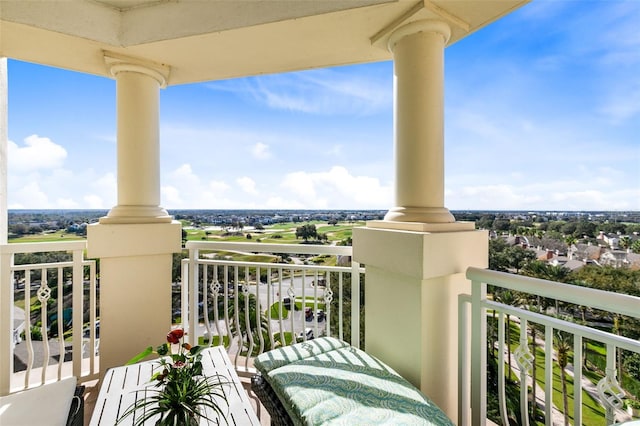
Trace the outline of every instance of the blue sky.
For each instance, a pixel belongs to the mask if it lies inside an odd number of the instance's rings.
[[[555,1],[538,0],[446,49],[445,56],[445,205],[452,210],[640,210],[640,1],[592,0]],[[204,209],[255,208],[276,209],[386,209],[393,206],[392,62],[379,63],[171,87],[161,91],[161,164],[162,206],[169,209],[196,208]],[[108,79],[9,60],[9,208],[109,208],[116,204],[115,82]]]

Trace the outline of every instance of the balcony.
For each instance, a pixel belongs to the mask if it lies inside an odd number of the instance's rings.
[[[485,424],[487,417],[487,394],[496,395],[493,409],[506,425],[515,414],[529,418],[533,399],[532,373],[537,377],[535,400],[545,424],[563,423],[561,376],[570,384],[567,396],[571,409],[567,413],[572,424],[608,424],[630,420],[622,405],[638,388],[623,388],[629,381],[620,361],[640,354],[640,341],[617,334],[607,325],[613,317],[631,323],[640,319],[640,300],[636,297],[469,267],[466,274],[471,283],[471,292],[459,295],[457,312],[450,313],[459,319],[458,346],[459,391],[457,397],[459,424]],[[365,268],[351,260],[352,247],[334,247],[248,243],[187,242],[189,257],[182,261],[182,283],[175,285],[173,315],[176,325],[185,328],[192,343],[225,346],[241,377],[249,377],[253,373],[252,357],[271,348],[323,335],[335,336],[367,349],[360,337],[376,334],[370,330],[360,330],[360,308],[360,296],[363,292]],[[99,292],[95,262],[83,258],[84,241],[68,243],[11,244],[2,246],[2,260],[11,264],[10,273],[2,275],[2,335],[11,339],[3,338],[1,375],[13,392],[74,375],[82,382],[94,382],[99,376],[99,357],[96,329]],[[12,260],[17,253],[71,252],[71,259],[50,263],[15,265]],[[70,324],[51,323],[51,318],[64,318],[63,304],[47,303],[48,299],[71,300],[72,311]],[[20,346],[27,348],[26,370],[18,371],[4,360],[13,360]],[[24,326],[12,321],[19,315],[7,315],[16,304],[24,306]],[[521,295],[516,303],[503,303],[498,295],[507,290]],[[496,386],[487,383],[487,365],[497,366]],[[231,259],[236,255],[260,254],[261,262]],[[563,375],[556,366],[561,352],[569,356]],[[65,354],[49,365],[41,359],[53,359],[53,348]],[[584,323],[576,323],[572,318],[580,312],[589,312]],[[514,385],[518,388],[520,404],[513,412]],[[596,423],[592,412],[593,402],[602,407]],[[15,344],[19,330],[25,330],[22,342]],[[389,314],[400,307],[389,305],[385,313]],[[34,339],[38,332],[43,335],[41,344]],[[330,259],[331,266],[317,264]],[[64,340],[48,335],[65,335]],[[564,347],[558,341],[559,335],[563,337]]]
[[[525,4],[527,0],[478,1],[438,0],[412,1],[375,0],[292,2],[190,2],[90,0],[39,2],[36,6],[20,0],[0,0],[0,129],[7,129],[8,91],[6,57],[114,79],[117,116],[117,202],[104,218],[88,227],[86,245],[7,245],[7,132],[0,130],[0,305],[0,395],[73,375],[85,382],[100,376],[107,368],[123,364],[141,348],[158,342],[178,317],[194,340],[227,346],[240,374],[250,374],[252,356],[271,347],[324,333],[342,337],[384,361],[433,400],[458,424],[483,424],[494,410],[485,407],[486,396],[503,395],[495,401],[503,418],[513,416],[512,386],[527,381],[501,380],[528,371],[532,356],[543,360],[542,367],[531,364],[541,389],[534,385],[536,405],[544,406],[545,423],[552,425],[556,390],[551,380],[554,334],[574,336],[571,348],[574,379],[589,378],[601,400],[609,401],[599,425],[623,418],[618,409],[625,396],[617,381],[626,385],[621,359],[638,353],[638,342],[601,328],[599,323],[574,324],[556,316],[567,302],[595,310],[608,326],[614,319],[638,318],[640,299],[485,271],[488,261],[488,233],[475,230],[472,223],[458,222],[445,206],[444,163],[444,52],[449,46]],[[173,292],[171,278],[172,255],[181,251],[180,227],[161,205],[159,90],[165,86],[386,60],[394,61],[394,201],[384,219],[353,230],[352,263],[345,267],[263,262],[255,264],[208,255],[212,250],[266,251],[264,244],[235,247],[189,244],[190,255],[183,265],[183,281]],[[528,299],[558,299],[558,309],[531,313],[532,301],[510,305],[492,297],[496,287],[529,294]],[[25,306],[25,372],[13,374],[13,356],[21,325],[13,323],[16,302]],[[15,266],[16,253],[72,251],[72,258]],[[358,306],[363,264],[366,284],[366,314],[363,331],[358,309],[349,310],[343,297],[351,289],[351,306]],[[587,419],[587,398],[575,391],[571,413],[576,424]],[[580,355],[595,348],[604,363],[597,373],[586,372]],[[52,364],[37,361],[33,331],[44,331],[43,358],[53,358]],[[546,343],[543,351],[526,348],[528,328]],[[532,405],[523,385],[518,410],[526,414]],[[486,381],[486,368],[495,353],[496,363],[495,383]],[[54,304],[53,300],[71,300],[71,324],[65,329],[67,307]],[[502,375],[505,349],[516,356],[507,373]],[[317,254],[349,256],[345,247]],[[89,259],[99,259],[99,268],[83,258],[84,248]],[[285,249],[285,254],[299,254],[300,247]],[[517,334],[521,343],[510,341]]]

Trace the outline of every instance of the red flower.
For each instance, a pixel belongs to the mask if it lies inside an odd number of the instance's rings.
[[[176,329],[171,331],[171,332],[167,334],[167,342],[171,344],[177,344],[181,341],[180,340],[184,335],[184,330],[182,329]]]

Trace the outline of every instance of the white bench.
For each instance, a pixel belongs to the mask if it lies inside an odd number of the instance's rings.
[[[7,426],[65,426],[69,417],[69,413],[76,389],[76,377],[71,377],[57,382],[50,383],[34,388],[29,389],[5,396],[0,397],[0,425]]]

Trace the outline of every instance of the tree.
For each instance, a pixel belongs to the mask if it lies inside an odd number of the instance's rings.
[[[496,231],[509,231],[510,227],[510,221],[507,219],[495,219],[493,223],[493,229]]]
[[[477,222],[477,228],[480,229],[491,229],[495,218],[495,215],[483,215]]]
[[[535,259],[535,254],[532,250],[525,249],[520,246],[512,246],[514,247],[509,247],[505,250],[505,254],[507,258],[509,267],[515,270],[518,274],[522,268]]]
[[[516,293],[512,291],[508,290],[502,290],[495,293],[494,298],[496,302],[502,303],[510,306],[514,306],[520,302],[520,299]],[[511,379],[512,372],[511,353],[510,321],[510,314],[507,313],[506,316],[507,321],[506,336],[506,342],[508,353],[508,363],[509,369],[508,378]]]
[[[311,238],[317,238],[318,236],[317,230],[315,225],[311,224],[306,224],[296,228],[296,238],[302,238],[306,242]]]
[[[624,236],[619,239],[619,245],[621,249],[626,249],[631,247],[632,242],[630,237],[628,236]]]
[[[577,239],[572,235],[565,237],[565,240],[564,240],[567,245],[567,253],[569,253],[570,252],[572,247],[577,241]]]
[[[568,222],[562,226],[561,230],[560,230],[563,234],[568,235],[573,235],[576,231],[577,227],[577,223],[575,222]]]
[[[574,232],[574,236],[580,238],[584,236],[591,237],[595,237],[596,228],[596,224],[592,222],[586,220],[582,220],[576,224],[576,228]]]
[[[258,311],[257,306],[258,304],[255,295],[238,291],[237,298],[229,298],[228,303],[228,313],[230,320],[229,326],[232,335],[241,339],[241,344],[245,351],[248,351],[253,342],[253,349],[251,355],[255,356],[260,352],[261,340],[261,335],[265,351],[271,349],[271,340],[268,334],[268,327],[269,321],[263,311]]]
[[[640,254],[640,239],[635,241],[631,244],[631,250],[633,253]]]

